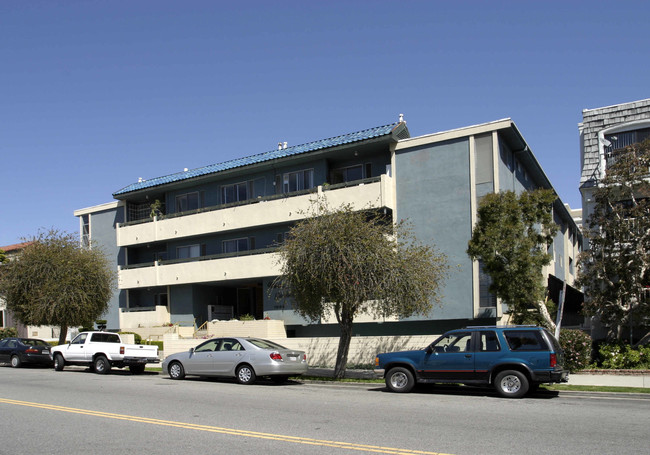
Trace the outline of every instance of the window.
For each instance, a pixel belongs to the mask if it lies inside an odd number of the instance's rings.
[[[310,189],[314,187],[313,169],[312,169],[289,173],[285,173],[283,179],[283,192],[286,193],[308,189]]]
[[[223,253],[234,253],[238,252],[251,250],[255,248],[255,242],[253,237],[248,238],[243,238],[228,240],[222,242]]]
[[[433,352],[443,353],[462,352],[467,352],[471,351],[471,338],[472,334],[469,332],[460,332],[458,333],[454,333],[444,336],[435,342],[432,346]]]
[[[229,338],[223,339],[223,340],[219,350],[222,351],[241,351],[245,350],[239,342],[235,339],[227,339]]]
[[[176,212],[182,212],[191,210],[195,210],[202,207],[204,205],[202,200],[204,192],[191,192],[176,197]]]
[[[0,328],[4,328],[5,327],[4,322],[5,318],[4,314],[4,310],[0,310]]]
[[[198,353],[199,352],[210,352],[215,351],[220,341],[221,340],[215,339],[217,340],[210,340],[200,345],[195,348],[194,352]]]
[[[278,233],[276,237],[276,243],[279,245],[283,244],[289,236],[291,234],[288,232],[284,232],[282,233]]]
[[[222,186],[222,203],[226,204],[227,203],[239,202],[247,200],[253,198],[254,186],[254,181],[248,181],[230,185]]]
[[[81,220],[82,218],[82,244],[85,248],[90,246],[90,223],[89,216],[87,213],[86,215],[82,215]]]
[[[360,163],[359,165],[335,169],[330,172],[330,179],[332,184],[342,183],[357,180],[363,179],[363,167]]]
[[[177,259],[184,259],[200,257],[202,248],[200,244],[192,245],[177,247]]]
[[[73,344],[84,344],[88,334],[86,333],[82,333],[75,337],[74,340],[70,343]]]
[[[489,288],[492,283],[490,275],[485,272],[483,262],[479,260],[479,307],[484,308],[496,307],[496,296],[489,291]]]
[[[499,351],[500,349],[498,338],[495,332],[491,331],[481,331],[480,334],[480,351],[485,352],[492,352]]]
[[[505,331],[504,334],[511,351],[529,351],[546,350],[545,344],[539,331]]]
[[[118,335],[112,333],[108,333],[104,332],[105,333],[93,333],[91,337],[91,342],[116,343],[120,343],[120,339]]]

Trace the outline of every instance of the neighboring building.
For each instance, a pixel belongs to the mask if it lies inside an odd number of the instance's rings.
[[[607,167],[612,164],[627,146],[644,141],[650,137],[650,98],[637,101],[592,109],[583,109],[583,122],[579,124],[580,140],[581,173],[580,188],[582,196],[582,222],[587,223],[593,211],[595,205],[593,190],[606,175]],[[607,329],[601,326],[597,318],[590,318],[586,321],[590,326],[592,337],[596,339],[603,338],[607,335]],[[585,238],[585,250],[589,247]]]
[[[276,250],[293,224],[303,218],[315,195],[324,195],[333,207],[347,202],[359,209],[371,208],[383,211],[395,220],[410,219],[419,241],[436,245],[454,267],[443,289],[444,305],[428,315],[398,321],[361,318],[355,325],[355,335],[398,335],[439,333],[447,328],[475,324],[490,324],[503,320],[504,306],[488,293],[489,279],[465,253],[476,218],[477,203],[483,195],[493,191],[553,188],[513,121],[509,119],[413,138],[400,117],[400,122],[292,147],[278,143],[278,149],[213,165],[134,183],[114,193],[117,202],[77,211],[83,239],[105,247],[118,264],[118,292],[111,303],[108,329],[158,325],[168,322],[196,326],[213,319],[228,319],[248,314],[258,318],[283,319],[289,336],[336,336],[339,330],[331,317],[312,325],[276,299],[272,283],[280,271]],[[558,200],[554,207],[554,218],[560,228],[551,249],[555,260],[544,271],[555,299],[565,279],[568,285],[567,301],[579,306],[582,295],[571,287],[575,278],[575,262],[583,239],[567,208]]]
[[[26,326],[16,319],[12,313],[7,309],[5,301],[0,294],[0,328],[7,328],[12,327],[16,328],[20,337],[33,337],[50,339],[54,338],[53,331],[59,329],[48,326]],[[0,250],[4,251],[8,260],[15,260],[22,250],[34,242],[29,241],[7,246],[0,247]]]
[[[582,197],[583,221],[587,220],[591,214],[595,203],[593,199],[593,189],[604,176],[608,165],[616,160],[617,155],[629,145],[642,141],[650,137],[650,99],[636,101],[593,109],[583,109],[583,122],[579,124],[581,157],[581,172],[580,189]]]

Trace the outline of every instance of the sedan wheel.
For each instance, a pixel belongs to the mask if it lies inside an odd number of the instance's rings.
[[[244,364],[244,365],[239,366],[236,372],[237,381],[241,384],[246,384],[246,385],[254,383],[256,379],[255,373],[252,367],[248,365]]]
[[[17,368],[21,366],[22,363],[18,355],[13,355],[11,358],[11,365],[13,368]]]
[[[529,388],[529,384],[528,380],[524,374],[518,371],[512,370],[507,370],[499,373],[495,378],[494,385],[497,391],[501,396],[509,398],[519,398],[526,394]]]
[[[168,373],[171,379],[178,380],[183,379],[185,376],[184,369],[181,363],[179,362],[173,362],[169,365],[168,369]]]

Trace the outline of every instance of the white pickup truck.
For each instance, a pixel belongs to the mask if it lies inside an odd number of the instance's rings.
[[[109,332],[83,332],[74,338],[70,343],[52,347],[51,352],[54,368],[57,372],[63,370],[65,365],[73,365],[90,366],[97,374],[107,374],[112,367],[122,368],[128,366],[131,372],[135,374],[140,374],[144,372],[146,363],[159,363],[158,346],[144,345],[124,344],[118,334]]]

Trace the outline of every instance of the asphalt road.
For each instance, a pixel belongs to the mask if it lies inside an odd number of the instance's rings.
[[[105,377],[77,368],[55,373],[52,369],[0,367],[0,454],[168,454],[182,453],[205,454],[294,454],[403,453],[494,454],[647,454],[650,446],[650,397],[620,394],[541,393],[521,400],[502,399],[490,391],[465,388],[422,387],[407,395],[388,393],[382,384],[345,385],[292,382],[281,386],[266,381],[245,387],[228,380],[194,379],[172,381],[162,374],[152,373],[136,376],[119,370]]]

